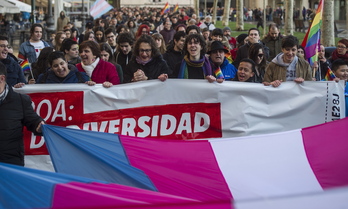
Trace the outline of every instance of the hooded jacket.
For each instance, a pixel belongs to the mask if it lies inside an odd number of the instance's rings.
[[[264,78],[264,82],[271,82],[277,80],[281,80],[284,82],[286,81],[287,71],[287,65],[285,65],[282,59],[283,53],[280,53],[270,62],[266,69],[265,75]],[[308,62],[301,58],[297,58],[299,59],[294,59],[293,62],[297,60],[297,63],[290,63],[290,65],[293,64],[295,65],[296,71],[295,77],[297,78],[300,77],[307,81],[312,81],[311,68]]]

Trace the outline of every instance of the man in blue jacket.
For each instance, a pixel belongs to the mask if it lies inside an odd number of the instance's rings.
[[[8,48],[9,50],[8,38],[4,36],[0,36],[0,61],[6,66],[7,70],[7,84],[12,87],[19,87],[23,86],[26,82],[23,72],[20,66],[14,59],[14,58],[9,55]]]
[[[231,80],[235,77],[237,70],[234,65],[230,64],[224,54],[228,52],[228,50],[224,48],[223,44],[219,41],[213,41],[211,45],[211,50],[206,53],[210,54],[210,58],[209,59],[212,67],[212,71],[214,72],[219,68],[220,68],[222,73],[225,80]]]

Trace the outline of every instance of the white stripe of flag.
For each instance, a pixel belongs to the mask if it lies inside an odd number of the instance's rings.
[[[92,15],[94,19],[98,18],[112,9],[114,8],[106,1],[104,0],[97,0],[92,6],[90,10],[91,17]]]

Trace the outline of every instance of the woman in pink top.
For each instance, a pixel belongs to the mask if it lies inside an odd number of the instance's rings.
[[[98,44],[94,41],[85,41],[80,44],[79,51],[81,59],[81,63],[78,63],[76,66],[80,72],[86,72],[89,77],[90,77],[92,81],[87,81],[90,82],[101,83],[105,87],[111,87],[112,85],[116,85],[120,83],[120,78],[119,80],[118,74],[114,65],[108,62],[102,60],[100,57],[101,52]]]

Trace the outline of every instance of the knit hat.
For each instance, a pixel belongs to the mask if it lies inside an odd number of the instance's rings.
[[[223,33],[228,30],[231,31],[230,27],[224,27],[222,31],[223,31]]]

